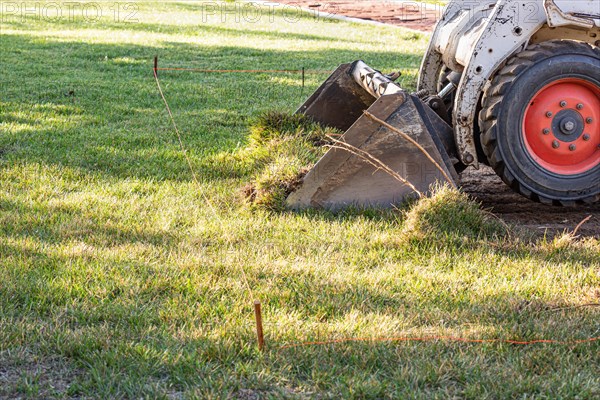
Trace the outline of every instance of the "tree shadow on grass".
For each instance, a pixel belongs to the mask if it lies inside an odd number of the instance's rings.
[[[203,22],[202,17],[199,15],[195,23],[185,24],[152,23],[138,22],[125,23],[107,19],[101,21],[102,28],[111,31],[117,31],[155,33],[174,35],[191,35],[201,37],[203,33],[232,36],[245,40],[280,40],[328,42],[347,43],[357,43],[354,39],[347,39],[333,35],[321,35],[279,31],[262,28],[253,22],[241,20],[237,23],[242,27],[238,29],[225,26],[224,22],[221,26]],[[42,19],[38,20],[33,30],[43,30],[50,28],[62,27],[68,29],[72,27],[73,23],[72,19],[63,19],[49,22]],[[31,22],[17,19],[12,20],[7,16],[3,21],[3,25],[7,28],[32,30]],[[80,25],[77,30],[97,29],[97,24],[87,24],[82,20]],[[322,19],[322,23],[334,26],[343,22],[335,20],[328,20]],[[407,40],[414,37],[414,33],[402,31]],[[227,20],[231,23],[236,17],[231,15]],[[297,22],[289,21],[289,25],[293,25]],[[267,15],[263,21],[269,20]]]
[[[110,226],[108,221],[100,220],[101,216],[90,215],[84,206],[66,205],[40,205],[32,206],[21,201],[0,199],[0,212],[3,217],[3,225],[0,231],[3,236],[34,240],[51,245],[66,243],[80,242],[90,246],[107,247],[131,244],[145,244],[167,248],[175,247],[181,239],[174,235],[156,230],[152,232],[147,228],[125,227]]]

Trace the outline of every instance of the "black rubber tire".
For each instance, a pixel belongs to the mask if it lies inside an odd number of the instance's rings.
[[[523,141],[522,127],[525,110],[535,94],[549,83],[563,78],[574,77],[588,81],[600,88],[600,49],[586,43],[564,40],[556,40],[533,45],[511,58],[497,74],[484,94],[479,119],[481,145],[490,164],[505,183],[515,191],[532,200],[548,204],[571,206],[584,203],[590,204],[600,201],[600,165],[578,175],[561,175],[548,171],[536,163],[529,154]]]

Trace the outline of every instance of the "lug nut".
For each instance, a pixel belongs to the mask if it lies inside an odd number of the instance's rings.
[[[576,145],[572,144],[569,146],[569,150],[571,151],[575,151],[576,149]]]
[[[556,140],[554,140],[552,144],[552,146],[554,149],[558,149],[560,146],[559,142]]]
[[[584,105],[580,103],[581,104],[577,104],[576,108],[579,110],[582,110],[584,107]]]
[[[546,116],[549,118],[551,118],[553,114],[552,112],[548,111],[547,113],[546,111]]]
[[[567,102],[565,101],[561,101],[560,103],[560,107],[561,107],[563,108],[567,106]]]
[[[546,128],[544,130],[543,128],[543,133],[544,135],[548,135],[550,132],[550,130]]]
[[[586,119],[586,123],[588,124],[592,124],[593,122],[593,118],[589,117]]]
[[[584,134],[583,136],[583,140],[585,141],[589,141],[591,137],[590,136],[589,134]]]

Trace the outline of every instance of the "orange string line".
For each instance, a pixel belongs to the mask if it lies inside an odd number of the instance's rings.
[[[296,70],[222,70],[208,69],[186,68],[164,68],[156,68],[157,71],[185,71],[192,72],[215,73],[302,73],[302,69]],[[328,74],[332,71],[315,70],[304,70],[304,73],[309,74]]]
[[[354,342],[424,342],[443,341],[452,342],[475,343],[501,343],[517,345],[552,344],[559,345],[575,345],[600,341],[600,337],[596,337],[587,339],[571,341],[566,341],[542,339],[529,341],[522,341],[503,339],[470,339],[457,337],[443,336],[432,336],[430,337],[413,337],[377,338],[348,338],[323,341],[307,342],[282,346],[279,350],[294,348],[335,344]]]

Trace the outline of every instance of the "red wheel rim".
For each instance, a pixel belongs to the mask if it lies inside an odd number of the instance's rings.
[[[529,154],[538,165],[551,172],[563,175],[577,175],[589,171],[600,164],[600,88],[592,83],[578,78],[566,78],[548,84],[533,96],[524,114],[523,135],[525,146]]]

